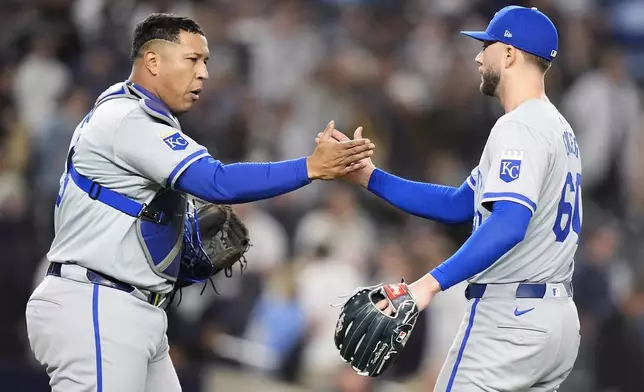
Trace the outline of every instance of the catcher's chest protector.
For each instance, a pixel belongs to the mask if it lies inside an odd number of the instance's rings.
[[[137,221],[137,233],[148,262],[154,273],[170,281],[175,282],[179,273],[181,261],[184,229],[187,207],[187,199],[182,192],[167,189],[160,192],[152,201]]]
[[[157,275],[172,282],[176,282],[180,269],[184,230],[184,225],[187,209],[187,199],[184,193],[166,188],[162,189],[147,206],[128,197],[101,186],[97,187],[94,182],[75,171],[72,162],[75,147],[71,147],[67,161],[68,171],[73,171],[80,189],[88,193],[90,197],[137,219],[136,225],[138,237],[147,260],[153,272]],[[159,106],[160,104],[142,92],[130,82],[114,86],[97,100],[96,107],[103,103],[113,99],[130,99],[137,100],[141,108],[151,117],[172,127],[180,129],[180,125],[175,117]]]

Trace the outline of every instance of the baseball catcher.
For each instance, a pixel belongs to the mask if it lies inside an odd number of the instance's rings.
[[[250,246],[248,230],[244,224],[234,211],[230,205],[221,205],[195,200],[189,201],[185,222],[181,265],[175,288],[180,289],[196,283],[206,283],[210,281],[213,286],[211,278],[223,270],[227,277],[232,277],[232,268],[238,262],[242,271],[246,266],[245,254]]]
[[[394,361],[405,346],[414,327],[419,314],[419,310],[404,280],[400,284],[386,285],[381,285],[358,289],[343,305],[335,330],[335,345],[344,361],[351,364],[354,370],[359,374],[365,376],[376,377],[383,373]]]

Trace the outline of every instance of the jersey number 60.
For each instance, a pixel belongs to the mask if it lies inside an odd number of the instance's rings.
[[[581,229],[580,202],[581,202],[581,174],[577,173],[573,180],[573,175],[569,172],[566,177],[566,180],[561,193],[561,198],[558,204],[557,214],[553,229],[557,242],[563,242],[569,235],[571,228],[579,236]],[[572,198],[572,202],[567,200]]]

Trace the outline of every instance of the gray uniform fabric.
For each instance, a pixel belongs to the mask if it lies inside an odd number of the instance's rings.
[[[56,275],[47,275],[31,296],[26,309],[27,330],[31,348],[36,358],[47,370],[53,392],[176,392],[182,389],[168,353],[167,318],[160,302],[150,300],[152,294],[166,294],[172,290],[172,276],[177,273],[185,209],[184,195],[173,190],[176,181],[189,165],[201,158],[210,156],[207,150],[182,132],[178,121],[159,100],[138,86],[130,83],[118,83],[100,96],[94,108],[77,127],[70,144],[71,164],[76,172],[99,185],[144,205],[164,204],[173,226],[155,226],[138,216],[129,215],[100,200],[96,200],[76,182],[69,164],[64,167],[55,215],[55,238],[47,255],[48,260],[62,265]],[[134,290],[124,290],[97,284],[89,278],[94,271],[134,287]]]
[[[574,256],[577,249],[582,220],[581,179],[581,160],[574,132],[568,123],[550,102],[535,99],[527,101],[498,120],[490,134],[478,165],[467,180],[475,194],[474,230],[491,215],[491,201],[507,200],[522,204],[531,210],[533,214],[524,239],[490,267],[468,280],[472,284],[485,285],[483,296],[469,298],[469,306],[435,387],[434,392],[488,392],[555,391],[572,369],[579,349],[579,320],[569,284],[574,270]],[[545,283],[543,298],[517,298],[518,283]]]

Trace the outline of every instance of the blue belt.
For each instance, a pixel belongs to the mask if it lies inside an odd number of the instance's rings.
[[[135,289],[135,287],[129,284],[125,283],[106,275],[86,268],[87,271],[86,276],[88,280],[92,283],[104,286],[123,291],[127,293],[132,293]],[[55,262],[51,262],[47,271],[47,275],[61,277],[62,263]],[[165,295],[157,293],[152,293],[147,296],[147,302],[155,306],[157,306],[165,296]]]
[[[547,283],[520,283],[517,288],[516,293],[516,298],[544,298],[547,288]],[[465,291],[465,295],[468,300],[474,298],[482,298],[486,290],[487,284],[469,284]],[[568,282],[564,282],[563,285],[569,297],[572,297],[573,291],[572,283]]]

